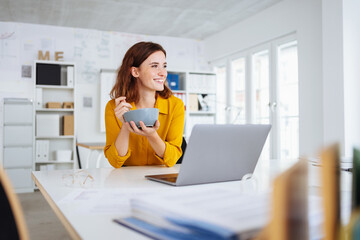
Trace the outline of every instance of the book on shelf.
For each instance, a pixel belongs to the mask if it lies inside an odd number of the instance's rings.
[[[131,210],[132,216],[113,220],[116,222],[129,228],[156,239],[248,239],[258,233],[263,226],[265,226],[269,218],[269,193],[243,193],[238,189],[181,189],[178,191],[172,191],[154,195],[150,195],[145,198],[135,198],[130,200]]]

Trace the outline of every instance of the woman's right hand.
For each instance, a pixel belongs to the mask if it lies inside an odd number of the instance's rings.
[[[115,104],[116,106],[114,110],[116,117],[123,123],[121,124],[125,124],[125,121],[123,116],[125,112],[129,112],[132,107],[133,106],[125,101],[126,97],[124,96],[122,96],[115,99]]]

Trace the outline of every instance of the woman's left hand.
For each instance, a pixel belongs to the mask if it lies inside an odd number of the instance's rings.
[[[129,124],[128,122],[125,124],[129,125],[129,130],[134,133],[140,135],[147,137],[149,137],[155,134],[156,134],[156,132],[159,128],[160,127],[160,123],[158,119],[155,123],[156,124],[152,127],[146,127],[146,126],[141,120],[139,123],[141,127],[141,129],[140,129],[136,126],[135,122],[131,121]]]

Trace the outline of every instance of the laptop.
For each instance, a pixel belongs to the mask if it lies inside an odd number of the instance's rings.
[[[222,125],[199,124],[194,126],[186,149],[180,169],[178,174],[172,174],[150,175],[145,176],[147,179],[176,186],[180,186],[209,183],[240,180],[247,174],[252,174],[254,170],[272,125],[258,125],[254,124],[244,125],[232,125],[234,124]]]

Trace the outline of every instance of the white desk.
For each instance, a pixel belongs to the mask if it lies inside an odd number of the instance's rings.
[[[121,213],[101,214],[92,215],[84,214],[79,214],[76,210],[79,206],[75,204],[67,203],[62,203],[61,200],[76,189],[81,189],[81,187],[67,187],[64,183],[63,176],[76,170],[58,170],[54,171],[41,171],[33,172],[33,179],[48,202],[71,235],[75,239],[147,239],[146,237],[113,222],[113,219],[121,217]],[[162,189],[165,191],[171,189],[177,191],[187,188],[239,188],[243,191],[263,191],[271,188],[271,180],[280,172],[292,165],[294,161],[281,162],[272,160],[271,161],[258,164],[254,174],[257,181],[251,180],[199,185],[184,187],[175,187],[147,180],[143,175],[153,174],[174,173],[178,172],[180,165],[169,168],[161,166],[124,167],[119,169],[106,168],[92,169],[87,170],[94,178],[92,189],[123,189],[127,188],[136,189],[150,189],[155,191]],[[310,172],[310,178],[318,181],[316,172],[319,168],[313,168]],[[318,191],[315,185],[313,192]],[[311,186],[315,182],[310,182]]]

